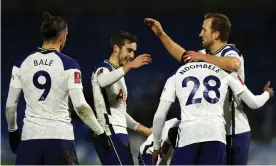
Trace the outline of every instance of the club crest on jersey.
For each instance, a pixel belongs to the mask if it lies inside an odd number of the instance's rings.
[[[81,83],[81,76],[80,72],[74,72],[74,83],[77,84]]]

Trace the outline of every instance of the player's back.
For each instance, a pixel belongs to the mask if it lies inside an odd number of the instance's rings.
[[[182,110],[186,113],[181,115],[182,120],[190,120],[197,119],[200,117],[204,118],[209,116],[221,116],[222,114],[224,101],[228,86],[227,82],[224,79],[229,75],[223,71],[218,67],[214,65],[203,62],[196,62],[194,63],[190,63],[183,66],[176,72],[175,82],[176,89],[176,94],[179,100]]]
[[[74,87],[68,80],[69,77],[74,77],[75,84],[81,84],[79,66],[76,61],[62,54],[55,50],[50,50],[38,49],[38,50],[25,57],[21,58],[16,64],[17,69],[23,91],[26,104],[26,109],[22,136],[22,140],[31,139],[39,139],[52,138],[73,140],[74,138],[70,115],[68,108],[68,104],[69,88]]]
[[[184,140],[179,142],[182,146],[197,142],[216,141],[225,142],[225,127],[224,129],[225,121],[223,115],[223,106],[228,87],[228,74],[215,65],[203,62],[194,62],[181,66],[175,74],[175,75],[170,78],[174,80],[176,92],[176,95],[179,100],[181,108],[181,117],[182,121],[180,125],[181,132],[183,135]]]

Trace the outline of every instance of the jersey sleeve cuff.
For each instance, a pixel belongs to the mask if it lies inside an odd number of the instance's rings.
[[[154,150],[159,150],[161,147],[161,141],[155,141],[154,144]]]
[[[264,91],[264,93],[263,93],[266,98],[267,101],[270,97],[270,96],[268,91]]]
[[[8,131],[11,132],[15,132],[18,128],[16,124],[15,126],[11,127],[8,128]]]

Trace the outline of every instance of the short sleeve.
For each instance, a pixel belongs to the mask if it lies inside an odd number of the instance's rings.
[[[242,60],[242,58],[239,54],[239,53],[233,50],[228,51],[224,56],[227,57],[235,57],[239,59],[241,62]]]
[[[226,57],[235,57],[239,59],[241,62],[242,60],[242,56],[238,49],[235,47],[231,45],[230,47],[229,45],[229,48],[224,49],[221,54],[221,56]]]
[[[82,77],[79,64],[74,60],[71,60],[69,64],[71,65],[69,66],[70,65],[65,65],[63,66],[68,66],[70,67],[66,67],[67,70],[66,71],[68,74],[68,87],[69,91],[71,89],[81,89],[83,88],[82,83]]]
[[[68,87],[69,91],[70,89],[74,89],[78,88],[81,89],[83,88],[82,84],[81,71],[77,69],[69,69],[71,70],[67,72],[69,72],[68,83]]]

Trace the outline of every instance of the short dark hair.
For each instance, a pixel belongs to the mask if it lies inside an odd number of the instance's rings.
[[[43,41],[53,41],[57,40],[57,39],[61,32],[67,31],[67,23],[62,17],[58,16],[50,16],[52,15],[44,11],[43,16],[44,20],[41,26],[40,31],[41,36]]]
[[[220,32],[220,34],[219,38],[221,41],[226,42],[228,40],[231,30],[231,23],[229,19],[226,15],[219,13],[208,13],[204,15],[204,20],[211,18],[212,18],[211,29],[213,32],[216,31]]]
[[[135,35],[125,31],[118,31],[113,33],[111,38],[110,43],[111,50],[113,50],[113,47],[116,43],[117,46],[121,48],[125,43],[135,43],[137,41],[137,37]]]

